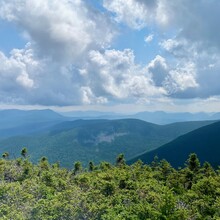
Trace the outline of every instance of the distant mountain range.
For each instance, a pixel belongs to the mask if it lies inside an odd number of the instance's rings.
[[[140,159],[145,163],[150,163],[156,155],[161,159],[165,159],[170,162],[173,166],[177,167],[179,166],[183,166],[185,161],[187,160],[189,154],[193,152],[197,154],[202,163],[203,162],[207,161],[216,167],[220,164],[220,121],[212,124],[199,128],[193,131],[179,137],[169,143],[166,144],[155,150],[145,153],[134,158],[128,162],[130,164]]]
[[[220,119],[220,113],[206,113],[202,112],[198,113],[191,113],[187,112],[179,113],[169,113],[161,111],[157,111],[155,112],[140,112],[136,114],[131,116],[131,117],[142,120],[158,124],[167,124],[176,122],[193,121],[216,120]]]
[[[128,160],[132,158],[136,159],[141,157],[145,160],[145,153],[151,151],[152,155],[156,154],[152,150],[156,149],[165,144],[181,136],[204,126],[212,124],[217,121],[198,121],[199,119],[207,117],[209,119],[217,119],[219,114],[209,115],[205,113],[192,114],[190,113],[172,113],[156,112],[152,113],[146,112],[136,114],[128,119],[110,112],[109,113],[91,112],[77,112],[68,117],[47,109],[45,110],[33,110],[29,111],[15,110],[4,110],[0,111],[0,153],[9,152],[12,158],[20,155],[20,151],[23,147],[27,147],[32,160],[36,162],[40,157],[45,156],[52,162],[60,161],[61,165],[71,168],[74,161],[82,161],[85,166],[89,161],[93,161],[97,163],[104,160],[110,162],[114,162],[116,157],[119,153],[124,153]],[[134,119],[135,117],[151,121],[163,122],[168,121],[182,120],[185,118],[186,122],[179,122],[163,125],[151,123],[138,119]],[[184,158],[192,149],[185,148],[185,154],[181,153]],[[187,119],[197,119],[197,121],[187,122]],[[192,145],[196,146],[192,137],[190,141]],[[161,158],[167,156],[166,154],[161,154]],[[153,156],[146,156],[147,160]],[[116,117],[123,118],[111,120]],[[87,118],[87,120],[83,120],[79,118]],[[179,158],[172,152],[175,158]],[[180,159],[180,165],[184,159]],[[173,148],[178,149],[176,144]],[[175,162],[174,165],[179,164]]]
[[[22,147],[27,147],[32,160],[36,162],[41,156],[47,156],[51,162],[60,161],[62,166],[72,167],[73,162],[79,160],[86,164],[91,160],[95,162],[105,161],[113,162],[119,153],[124,153],[128,159],[143,153],[157,148],[181,135],[203,126],[213,123],[213,121],[208,121],[184,122],[165,125],[158,125],[136,119],[128,119],[108,120],[104,119],[82,120],[73,120],[76,118],[65,117],[50,110],[32,111],[25,111],[9,110],[7,116],[7,111],[0,111],[1,120],[1,125],[0,136],[2,140],[0,142],[0,153],[8,151],[12,157],[18,156]],[[5,123],[6,129],[3,128]]]
[[[72,120],[72,118],[66,117],[59,114],[53,111],[48,109],[44,110],[26,110],[28,111],[22,110],[10,109],[8,110],[1,110],[0,113],[0,139],[1,139],[12,136],[23,135],[32,134],[38,132],[46,131],[48,129],[52,126],[63,121]]]
[[[20,125],[27,124],[32,123],[30,124],[36,123],[52,121],[60,121],[67,118],[53,111],[48,109],[42,110],[22,110],[10,109],[8,110],[1,110],[0,113],[0,128],[8,128],[15,127]]]
[[[138,119],[157,124],[168,124],[177,122],[194,121],[215,120],[219,120],[220,118],[220,113],[206,113],[202,112],[196,113],[183,112],[179,113],[165,112],[161,111],[149,112],[146,111],[128,115],[129,114],[119,114],[111,112],[86,111],[74,111],[70,112],[61,112],[62,115],[70,117],[70,116],[75,118],[82,119],[122,119],[129,118]]]

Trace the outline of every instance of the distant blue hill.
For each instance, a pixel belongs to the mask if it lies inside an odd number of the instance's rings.
[[[193,121],[213,120],[212,115],[207,113],[202,112],[200,113],[191,113],[187,112],[177,113],[170,113],[161,111],[158,111],[154,112],[140,112],[132,116],[135,118],[158,124],[167,124],[176,122]],[[214,118],[217,119],[217,117]],[[219,117],[220,119],[220,116]]]
[[[71,118],[68,118],[61,115],[53,111],[48,109],[44,110],[22,110],[10,109],[8,110],[1,110],[0,113],[0,138],[3,138],[17,135],[21,135],[30,134],[36,132],[37,132],[48,129],[52,126],[63,121],[71,120]]]
[[[150,112],[146,111],[128,115],[129,114],[119,114],[111,112],[110,112],[88,111],[73,111],[69,112],[61,113],[64,114],[62,115],[74,117],[80,119],[121,119],[130,118],[144,120],[144,121],[162,125],[167,124],[178,122],[193,121],[215,120],[219,120],[220,118],[220,113],[209,113],[201,112],[195,113],[183,112],[179,112],[175,113],[169,112],[160,111]]]

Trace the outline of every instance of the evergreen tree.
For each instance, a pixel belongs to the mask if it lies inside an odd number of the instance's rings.
[[[40,160],[39,165],[42,170],[49,170],[49,166],[50,166],[47,158],[46,157],[42,157]]]
[[[89,171],[93,171],[95,168],[95,166],[93,162],[91,160],[89,163]]]
[[[195,153],[191,153],[193,154],[190,154],[188,159],[187,161],[187,165],[189,169],[193,172],[197,172],[198,171],[200,167],[200,163],[198,158],[196,154]]]
[[[25,159],[27,156],[27,148],[23,148],[21,151],[21,157],[22,155]]]
[[[124,154],[119,154],[116,159],[116,165],[119,166],[124,166],[125,165],[125,161]]]
[[[74,163],[74,172],[73,170],[74,174],[75,175],[81,171],[82,171],[82,166],[81,162],[78,161]]]
[[[2,155],[3,160],[4,159],[8,159],[9,157],[9,153],[8,152],[4,152]]]

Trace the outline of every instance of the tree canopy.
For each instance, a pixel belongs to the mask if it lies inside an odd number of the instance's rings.
[[[72,169],[68,170],[59,166],[59,162],[51,165],[45,157],[40,160],[38,164],[32,164],[28,157],[24,157],[13,160],[3,157],[0,161],[0,219],[20,219],[69,220],[73,219],[116,220],[144,220],[149,219],[153,220],[164,219],[170,220],[199,219],[220,219],[220,170],[214,170],[209,163],[205,163],[200,166],[199,160],[195,154],[191,154],[188,159],[184,168],[180,169],[175,169],[165,160],[160,161],[157,159],[150,164],[146,165],[139,161],[129,166],[125,162],[124,156],[122,154],[117,157],[115,165],[104,162],[96,165],[90,161],[87,168],[83,168],[80,162],[74,163]]]

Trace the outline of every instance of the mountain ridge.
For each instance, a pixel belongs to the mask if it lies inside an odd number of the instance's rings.
[[[138,156],[128,161],[129,165],[130,164],[140,159],[145,163],[151,162],[156,155],[161,159],[165,159],[173,165],[174,167],[183,166],[187,158],[190,153],[196,153],[201,160],[201,162],[209,161],[213,166],[219,165],[220,161],[219,157],[220,151],[220,123],[219,121],[212,124],[201,127],[186,134],[182,135],[178,137],[172,141],[156,149]]]
[[[220,118],[220,113],[216,112],[209,113],[203,112],[189,113],[191,112],[174,112],[156,111],[152,112],[148,111],[144,111],[131,114],[126,114],[110,112],[88,111],[73,111],[69,112],[61,112],[59,113],[65,116],[71,116],[76,118],[87,119],[111,119],[109,120],[120,119],[131,118],[143,120],[147,122],[151,122],[151,123],[163,125],[177,122],[192,121],[214,120],[219,120]]]
[[[62,122],[51,127],[42,133],[38,133],[34,135],[13,137],[0,141],[0,148],[2,153],[7,151],[12,155],[19,155],[20,149],[24,146],[28,148],[32,159],[36,162],[41,156],[46,156],[53,162],[60,161],[63,166],[70,167],[74,161],[80,160],[85,164],[92,160],[95,162],[99,162],[105,160],[113,163],[117,155],[121,153],[125,154],[126,158],[131,158],[134,156],[158,147],[172,140],[180,135],[188,132],[204,125],[213,123],[213,121],[176,123],[167,125],[158,125],[135,119],[121,119],[119,120],[78,120],[66,122]]]

